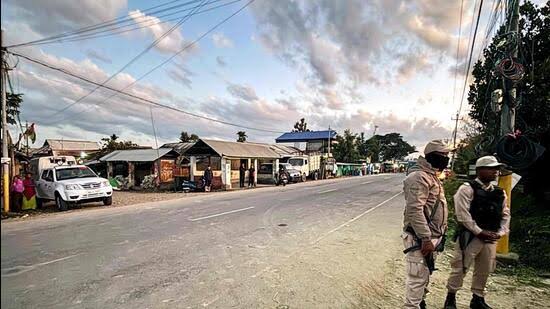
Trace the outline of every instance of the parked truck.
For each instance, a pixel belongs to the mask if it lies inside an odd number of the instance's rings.
[[[292,165],[293,169],[300,171],[301,175],[301,180],[305,182],[307,178],[314,180],[320,179],[321,171],[321,154],[311,154],[309,155],[295,156],[288,158],[287,162]]]

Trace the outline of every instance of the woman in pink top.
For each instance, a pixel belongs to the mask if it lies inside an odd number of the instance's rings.
[[[31,173],[27,173],[24,182],[23,180],[24,187],[23,200],[22,209],[25,210],[36,209],[37,205],[36,198],[35,183],[31,176]]]
[[[12,200],[12,211],[16,212],[21,211],[22,207],[22,201],[24,189],[24,184],[19,175],[15,175],[11,186]]]

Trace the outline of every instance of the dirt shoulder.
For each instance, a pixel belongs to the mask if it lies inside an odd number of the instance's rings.
[[[204,193],[186,193],[164,192],[149,192],[127,191],[115,191],[113,195],[113,204],[110,206],[105,206],[100,202],[80,205],[78,208],[72,209],[66,212],[76,212],[101,207],[121,207],[143,203],[164,201],[189,197],[198,194],[206,194]],[[54,214],[59,213],[52,201],[45,204],[43,209],[26,211],[15,213],[9,213],[9,216],[2,212],[2,221],[19,221],[48,216]]]

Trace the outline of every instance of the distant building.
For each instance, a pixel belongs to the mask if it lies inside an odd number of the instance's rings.
[[[335,140],[337,135],[336,131],[332,130],[325,130],[323,131],[290,132],[285,133],[276,139],[276,143],[293,143],[295,147],[300,149],[308,153],[315,152],[319,152],[325,154],[332,152],[332,145],[336,142]],[[331,146],[329,149],[329,141]]]
[[[97,142],[77,140],[53,139],[46,139],[42,147],[38,149],[32,151],[32,157],[53,156],[73,156],[77,158],[85,159],[98,152],[101,148],[100,144]]]

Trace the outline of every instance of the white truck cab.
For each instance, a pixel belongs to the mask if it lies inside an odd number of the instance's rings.
[[[36,184],[36,194],[39,201],[55,201],[59,210],[63,211],[68,209],[72,204],[102,201],[104,205],[111,205],[113,190],[108,180],[97,176],[89,167],[83,165],[69,164],[65,164],[53,161],[52,165],[42,164],[38,170]]]
[[[321,155],[305,155],[303,156],[298,156],[290,157],[287,162],[291,165],[293,169],[300,171],[302,179],[302,181],[306,181],[306,177],[315,180],[319,179],[320,173]]]

